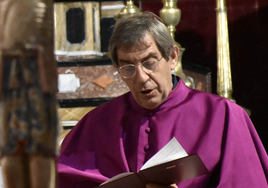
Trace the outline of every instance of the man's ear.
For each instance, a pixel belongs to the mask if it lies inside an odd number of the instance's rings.
[[[179,53],[179,49],[177,45],[174,45],[174,46],[171,53],[170,58],[170,66],[171,70],[174,70],[176,68],[178,61]]]

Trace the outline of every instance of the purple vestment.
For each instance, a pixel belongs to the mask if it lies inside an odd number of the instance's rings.
[[[59,188],[88,188],[93,187],[118,174],[130,171],[137,172],[146,161],[174,137],[176,138],[188,154],[198,154],[210,172],[209,174],[179,183],[179,188],[189,187],[194,188],[214,187],[229,188],[243,188],[247,187],[256,188],[267,188],[268,166],[268,160],[266,152],[249,117],[243,109],[231,101],[212,94],[202,92],[186,87],[180,78],[178,86],[171,92],[165,102],[156,109],[152,110],[144,109],[137,104],[130,92],[108,102],[91,111],[72,129],[62,144],[61,154],[58,161],[58,170]]]

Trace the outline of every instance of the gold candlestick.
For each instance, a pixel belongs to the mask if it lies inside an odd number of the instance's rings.
[[[233,88],[232,85],[231,68],[230,61],[229,42],[227,18],[227,13],[225,0],[216,0],[216,4],[217,8],[216,7],[217,15],[217,65],[218,69],[217,76],[217,93],[221,96],[229,99],[235,102],[235,101],[232,97]]]
[[[120,11],[115,17],[115,18],[119,18],[123,16],[125,16],[137,14],[141,13],[141,10],[136,6],[134,4],[132,0],[128,0],[130,1],[127,1],[126,6],[122,9]]]
[[[193,81],[188,78],[184,73],[182,67],[182,62],[181,64],[183,52],[185,51],[185,48],[182,48],[180,44],[177,42],[175,40],[176,25],[179,23],[181,16],[181,12],[179,8],[177,8],[177,4],[178,0],[164,0],[162,1],[164,6],[160,11],[160,16],[164,23],[167,27],[169,31],[175,42],[175,44],[179,47],[180,51],[177,68],[176,66],[175,70],[175,74],[181,78],[188,87],[193,88],[194,88],[194,84]]]

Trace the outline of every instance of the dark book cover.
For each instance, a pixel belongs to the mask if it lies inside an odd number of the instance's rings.
[[[147,183],[154,183],[167,186],[171,184],[176,183],[197,177],[198,176],[203,175],[209,172],[204,164],[198,155],[192,155],[177,159],[154,166],[147,168],[136,173],[126,173],[120,174],[114,177],[100,185],[99,188],[144,188]]]

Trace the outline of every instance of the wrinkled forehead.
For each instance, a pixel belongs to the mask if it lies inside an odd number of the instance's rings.
[[[151,35],[147,34],[145,34],[142,38],[138,39],[137,39],[134,41],[127,41],[124,43],[120,43],[122,44],[117,47],[117,50],[122,50],[126,52],[130,52],[143,50],[146,49],[155,44],[155,41]]]
[[[125,53],[130,53],[137,52],[141,51],[141,52],[145,50],[151,46],[147,44],[139,43],[141,44],[135,44],[123,46],[117,49],[117,54],[119,50],[120,51],[123,51]]]

